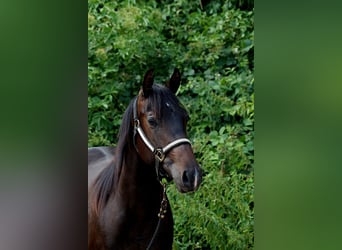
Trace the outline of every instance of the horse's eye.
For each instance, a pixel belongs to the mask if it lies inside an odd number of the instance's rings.
[[[153,118],[148,118],[148,121],[151,127],[156,127],[157,125],[157,121]]]

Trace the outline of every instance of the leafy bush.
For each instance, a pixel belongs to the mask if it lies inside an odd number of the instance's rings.
[[[196,193],[184,195],[178,193],[172,184],[168,190],[175,221],[174,249],[253,249],[253,228],[254,208],[253,204],[254,176],[253,170],[254,158],[254,81],[253,72],[254,42],[253,5],[251,1],[202,1],[202,5],[197,1],[110,1],[88,0],[88,69],[89,73],[88,88],[88,146],[115,145],[122,115],[129,102],[137,93],[141,85],[141,78],[148,68],[155,67],[157,82],[168,78],[175,67],[182,69],[183,82],[177,94],[191,115],[188,130],[196,156],[204,171],[203,184]]]

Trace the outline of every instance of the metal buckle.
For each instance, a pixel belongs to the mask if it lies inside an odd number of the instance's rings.
[[[134,127],[136,128],[140,127],[140,123],[139,119],[135,119],[134,122]]]
[[[155,149],[154,153],[155,157],[160,161],[158,162],[163,162],[164,158],[165,160],[165,155],[162,148],[158,148],[156,149]]]

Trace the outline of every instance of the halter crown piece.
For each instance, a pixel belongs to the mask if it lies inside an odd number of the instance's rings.
[[[190,140],[186,138],[181,138],[174,141],[166,145],[167,146],[158,148],[154,147],[148,139],[140,126],[140,122],[137,113],[137,101],[138,97],[134,98],[133,108],[134,130],[133,142],[136,149],[135,142],[135,136],[137,132],[139,132],[138,133],[145,144],[155,156],[155,167],[158,180],[160,181],[162,177],[168,177],[166,173],[162,174],[161,170],[160,165],[164,160],[167,153],[173,148],[177,146],[182,144],[187,143],[191,144]]]

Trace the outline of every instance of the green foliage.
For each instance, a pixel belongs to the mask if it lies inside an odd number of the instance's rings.
[[[141,83],[141,78],[148,68],[155,67],[158,82],[169,78],[175,66],[182,70],[183,82],[177,94],[187,109],[191,118],[188,125],[189,136],[192,141],[196,156],[204,171],[203,183],[197,193],[181,195],[172,184],[168,191],[175,219],[175,230],[174,249],[253,249],[253,225],[254,211],[253,204],[254,176],[253,172],[254,156],[254,79],[253,75],[254,37],[253,7],[250,1],[225,1],[213,0],[202,6],[198,1],[110,1],[88,0],[88,69],[89,73],[88,90],[88,146],[115,145],[122,115],[129,102],[137,93]]]

